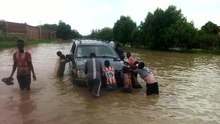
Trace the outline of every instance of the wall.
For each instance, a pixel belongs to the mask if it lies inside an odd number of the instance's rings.
[[[56,31],[47,29],[41,29],[40,27],[36,27],[28,25],[25,23],[18,23],[5,21],[6,34],[16,36],[23,39],[28,40],[46,39],[55,39],[56,37]]]

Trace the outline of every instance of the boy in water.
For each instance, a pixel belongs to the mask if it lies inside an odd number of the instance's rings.
[[[103,68],[103,76],[104,76],[106,80],[107,90],[111,91],[116,90],[117,86],[115,76],[115,71],[114,67],[110,66],[110,64],[109,60],[105,60],[104,65],[106,66],[104,67]]]
[[[145,66],[144,62],[140,62],[138,65],[138,68],[134,70],[133,71],[133,72],[138,73],[142,79],[146,82],[147,92],[146,90],[146,95],[159,94],[159,91],[158,84],[153,74],[153,73],[150,68],[146,67]]]
[[[17,68],[17,79],[21,90],[31,90],[30,86],[31,84],[31,71],[32,73],[33,79],[36,80],[36,78],[33,65],[32,64],[32,60],[30,52],[24,50],[24,41],[22,40],[17,40],[17,46],[18,50],[13,54],[13,58],[14,62],[11,74],[9,78],[11,78],[12,80],[13,75]]]
[[[132,57],[131,52],[127,52],[127,56],[126,54],[128,60],[129,61],[124,63],[126,64],[132,69],[134,65],[135,60],[133,56]]]
[[[132,87],[137,89],[141,89],[142,87],[140,83],[138,82],[137,77],[138,74],[133,72],[133,71],[132,72]],[[132,66],[131,70],[135,70],[136,68],[137,70],[138,66],[139,62],[137,61],[135,61],[133,66]]]
[[[69,61],[65,56],[65,54],[64,56],[60,50],[59,52],[58,50],[57,55],[59,58],[59,63],[57,72],[57,76],[59,77],[63,77],[65,69],[65,66],[68,61],[69,63]]]
[[[132,91],[132,76],[130,68],[126,66],[125,65],[122,69],[123,73],[123,81],[124,87],[123,85],[122,92],[124,92],[131,93]]]
[[[124,55],[124,51],[121,47],[119,43],[117,43],[115,47],[115,50],[116,52],[119,56],[122,61],[124,61],[125,56]]]

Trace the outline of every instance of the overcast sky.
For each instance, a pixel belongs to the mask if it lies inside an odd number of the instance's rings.
[[[146,18],[148,12],[154,12],[158,8],[165,10],[167,9],[169,5],[173,5],[177,7],[178,11],[180,8],[184,17],[186,17],[188,22],[193,21],[196,28],[200,29],[206,22],[211,21],[216,24],[220,26],[220,0],[0,0],[1,5],[0,8],[0,20],[22,23],[26,23],[30,25],[35,26],[42,24],[58,24],[59,20],[61,20],[67,24],[71,25],[71,29],[76,29],[80,34],[85,35],[90,34],[92,29],[101,29],[104,27],[108,27],[112,28],[115,22],[119,19],[121,15],[130,16],[132,20],[136,22],[137,25]]]

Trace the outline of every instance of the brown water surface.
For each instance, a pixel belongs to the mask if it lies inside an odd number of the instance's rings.
[[[56,53],[59,50],[66,54],[68,53],[71,47],[71,43],[62,43],[60,44],[45,44],[29,47],[28,50],[32,53],[33,63],[37,77],[37,81],[32,81],[31,92],[20,91],[18,85],[15,74],[15,85],[8,86],[1,82],[0,85],[0,123],[5,124],[70,124],[74,123],[87,124],[144,124],[148,123],[155,124],[161,123],[166,124],[187,123],[188,124],[215,124],[220,123],[220,56],[210,55],[190,54],[148,51],[137,50],[132,52],[135,58],[144,60],[148,66],[152,69],[155,74],[159,84],[160,92],[160,96],[145,96],[146,87],[140,90],[136,90],[131,94],[126,94],[122,93],[118,90],[114,92],[107,92],[102,88],[100,98],[93,98],[86,88],[73,85],[69,77],[67,64],[64,78],[60,79],[56,77],[56,70],[55,72],[57,58]],[[0,78],[7,77],[10,75],[13,63],[12,56],[14,49],[0,50]]]

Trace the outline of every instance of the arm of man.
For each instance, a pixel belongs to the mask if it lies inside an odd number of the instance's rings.
[[[130,64],[126,61],[124,61],[124,64],[128,66]]]
[[[32,62],[31,54],[29,52],[25,52],[28,62],[28,66],[29,66],[31,73],[32,71],[33,80],[35,81],[36,80],[36,76],[34,70],[34,68]]]
[[[28,61],[29,66],[33,76],[33,79],[36,80],[36,76],[34,71],[34,67],[33,66],[32,61]]]
[[[17,61],[14,61],[13,67],[12,70],[10,77],[11,78],[12,78],[15,71],[17,67]]]
[[[66,63],[70,62],[70,59],[66,58],[65,60],[65,64]]]
[[[138,69],[135,69],[131,71],[134,73],[139,73]]]

